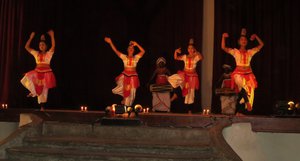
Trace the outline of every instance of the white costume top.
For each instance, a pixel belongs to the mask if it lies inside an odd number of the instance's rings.
[[[190,70],[194,70],[196,68],[197,64],[197,63],[200,59],[200,57],[198,55],[193,57],[187,57],[187,55],[182,55],[184,56],[180,56],[179,59],[180,60],[184,61],[184,69]]]
[[[39,54],[39,52],[35,50],[31,50],[30,52],[34,57],[37,65],[38,64],[50,64],[50,62],[54,53],[55,52],[49,51],[48,51],[44,54]]]
[[[129,58],[127,55],[123,54],[121,54],[120,57],[122,59],[124,66],[125,70],[127,68],[136,68],[138,62],[141,57],[138,55],[134,55],[134,56]]]
[[[250,66],[250,63],[253,56],[254,55],[260,50],[257,48],[250,49],[245,52],[246,53],[241,53],[239,49],[234,48],[234,49],[229,50],[229,54],[230,54],[235,58],[236,66]]]

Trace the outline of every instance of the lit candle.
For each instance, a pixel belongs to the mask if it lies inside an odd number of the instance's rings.
[[[146,112],[149,113],[149,108],[146,108]]]
[[[85,110],[84,109],[83,105],[82,107],[81,105],[81,111]]]
[[[2,106],[3,110],[5,106],[3,103]]]
[[[201,114],[205,115],[206,113],[206,109],[203,109],[203,113]]]
[[[87,106],[85,106],[84,109],[84,111],[87,111]]]
[[[143,113],[147,112],[146,111],[145,107],[143,110]]]
[[[8,109],[8,104],[5,104],[5,109]]]
[[[210,113],[210,110],[208,108],[207,110],[207,115],[211,114]]]

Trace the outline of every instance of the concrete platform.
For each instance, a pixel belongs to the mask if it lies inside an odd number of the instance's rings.
[[[141,113],[139,116],[142,125],[150,126],[167,127],[179,127],[202,128],[209,127],[214,124],[215,120],[223,120],[228,121],[232,124],[233,123],[241,123],[246,122],[251,123],[253,131],[258,132],[271,132],[294,133],[300,133],[300,117],[286,117],[264,116],[251,115],[245,116],[237,116],[217,115],[213,114],[209,115],[203,115],[198,113],[194,114],[163,113]],[[104,111],[90,111],[84,112],[73,110],[46,110],[42,111],[31,109],[9,109],[7,110],[0,110],[0,121],[11,122],[19,122],[19,118],[21,113],[31,113],[36,115],[47,121],[71,122],[78,123],[99,123],[105,115]]]

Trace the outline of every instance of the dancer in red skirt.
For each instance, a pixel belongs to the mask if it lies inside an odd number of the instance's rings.
[[[240,104],[244,102],[248,111],[252,111],[252,109],[254,98],[254,90],[257,86],[257,82],[255,76],[252,71],[250,64],[252,58],[264,45],[263,41],[255,34],[252,35],[250,39],[252,41],[257,40],[259,44],[259,45],[251,49],[246,49],[248,42],[246,35],[246,29],[242,29],[241,35],[238,41],[239,45],[239,49],[234,48],[234,49],[226,47],[226,45],[225,41],[227,37],[229,37],[228,33],[223,33],[222,38],[221,47],[226,53],[230,54],[235,58],[236,66],[235,70],[234,71],[231,75],[232,79],[231,78],[232,82],[231,86],[233,89],[236,85],[237,87],[237,93],[241,92],[243,98],[240,102]]]
[[[55,47],[54,31],[52,30],[51,30],[46,33],[50,36],[51,40],[51,47],[48,51],[48,47],[45,41],[45,37],[43,34],[39,43],[39,51],[35,50],[30,47],[31,42],[35,35],[35,32],[32,32],[25,46],[25,48],[28,52],[34,56],[36,63],[36,68],[33,70],[26,73],[25,75],[21,80],[21,82],[25,88],[27,88],[29,91],[28,97],[36,97],[37,95],[38,101],[38,102],[41,106],[41,110],[45,109],[44,108],[44,105],[47,101],[48,91],[50,88],[54,88],[56,85],[56,80],[51,68],[50,65],[51,60],[54,53]]]
[[[174,87],[172,88],[176,88],[180,86],[182,90],[182,95],[185,99],[184,103],[187,105],[192,105],[194,102],[195,94],[195,90],[199,90],[199,80],[198,75],[196,71],[196,68],[198,61],[202,60],[202,55],[195,49],[193,39],[190,39],[188,46],[188,54],[186,54],[179,56],[178,54],[182,53],[181,52],[181,48],[176,49],[174,53],[174,58],[175,60],[179,60],[184,62],[184,69],[179,71],[175,74],[169,77],[168,78],[169,83]]]
[[[127,51],[128,55],[126,55],[117,50],[110,37],[105,37],[105,42],[106,42],[110,45],[112,49],[117,55],[119,57],[122,59],[124,66],[124,70],[116,79],[117,86],[111,91],[114,92],[112,93],[121,95],[123,97],[122,104],[126,105],[127,106],[131,106],[134,101],[136,93],[136,89],[139,87],[139,82],[138,75],[136,71],[136,67],[138,62],[140,58],[144,55],[145,51],[138,43],[134,41],[130,41]],[[135,50],[134,47],[137,47],[140,51],[138,54],[134,55]]]

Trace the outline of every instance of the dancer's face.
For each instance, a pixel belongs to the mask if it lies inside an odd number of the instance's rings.
[[[128,47],[127,51],[129,56],[133,56],[134,52],[135,51],[133,46],[128,46]]]
[[[246,47],[248,42],[247,38],[243,36],[241,36],[239,40],[239,45],[242,47]]]
[[[47,50],[47,46],[45,42],[41,41],[39,44],[39,47],[40,51],[45,52]]]
[[[189,45],[188,48],[188,53],[191,54],[195,53],[195,49],[193,45]]]

